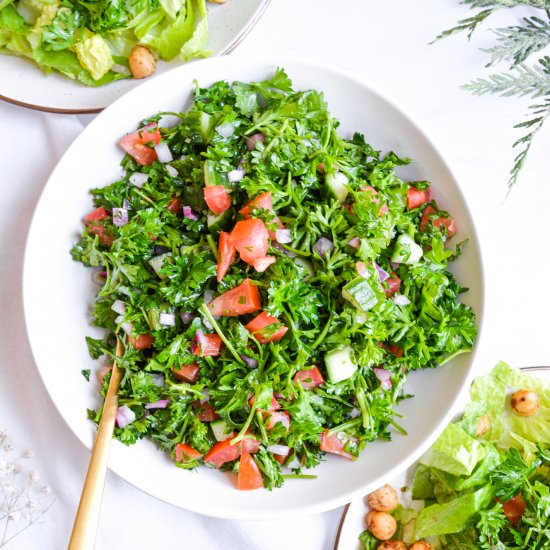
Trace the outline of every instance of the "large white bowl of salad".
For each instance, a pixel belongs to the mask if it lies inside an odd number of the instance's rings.
[[[281,56],[239,56],[202,61],[167,73],[130,92],[98,116],[68,150],[50,178],[35,213],[27,245],[24,280],[25,309],[28,331],[38,369],[63,418],[85,445],[91,448],[118,336],[124,342],[123,375],[110,467],[126,480],[154,496],[184,508],[219,517],[271,518],[329,510],[373,489],[407,467],[424,452],[451,418],[458,396],[470,378],[476,339],[482,319],[482,267],[475,230],[459,186],[435,147],[409,117],[357,77],[312,62]]]

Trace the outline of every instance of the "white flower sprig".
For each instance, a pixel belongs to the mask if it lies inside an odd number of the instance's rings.
[[[32,453],[28,451],[18,454],[6,429],[0,426],[0,548],[6,545],[19,534],[38,521],[51,507],[56,500],[51,494],[51,488],[38,482],[41,476],[34,470],[24,468],[22,464],[32,458]]]

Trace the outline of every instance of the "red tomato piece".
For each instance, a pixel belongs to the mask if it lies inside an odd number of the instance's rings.
[[[384,289],[386,297],[387,298],[399,292],[401,284],[401,281],[398,276],[394,273],[392,273],[392,276],[385,281],[388,287]]]
[[[227,189],[224,186],[217,185],[213,186],[206,186],[203,191],[205,201],[210,209],[214,214],[218,215],[229,209],[231,206],[231,197]]]
[[[288,457],[286,455],[282,455],[274,453],[273,452],[273,457],[279,464],[284,465],[286,462]]]
[[[192,405],[198,412],[196,417],[202,422],[210,422],[219,418],[219,416],[216,411],[214,407],[208,401],[203,403],[199,401],[195,401]]]
[[[104,386],[103,385],[105,376],[112,371],[112,365],[103,365],[99,370],[97,374],[98,380],[100,387]]]
[[[198,380],[200,371],[200,366],[196,363],[186,365],[182,365],[179,369],[172,368],[172,372],[176,380],[183,382],[190,383],[194,383]]]
[[[181,463],[186,463],[191,462],[200,458],[203,456],[200,452],[188,445],[183,443],[178,443],[175,448],[175,456],[176,462]]]
[[[217,281],[220,282],[223,278],[229,269],[229,268],[235,259],[236,253],[236,249],[230,244],[230,233],[222,231],[221,230],[219,238],[218,251],[217,276]]]
[[[241,453],[239,444],[233,445],[231,443],[232,439],[226,439],[226,440],[215,443],[204,457],[204,463],[209,462],[219,469],[224,463],[236,460],[240,455]]]
[[[288,328],[280,323],[280,321],[275,317],[264,311],[257,316],[244,327],[254,336],[254,337],[259,343],[264,344],[271,342],[279,342],[287,332]],[[276,331],[272,325],[281,325]],[[267,327],[273,327],[270,329]]]
[[[411,185],[408,190],[407,196],[408,202],[408,208],[411,210],[417,208],[426,203],[430,201],[431,195],[431,188],[428,187],[427,189],[421,190]]]
[[[274,396],[272,396],[271,400],[271,404],[268,410],[269,412],[280,409],[280,404]],[[253,395],[249,398],[248,402],[250,406],[252,406],[255,400],[255,396]]]
[[[182,212],[183,203],[182,202],[181,198],[177,197],[173,197],[169,202],[167,206],[168,210],[175,215],[176,215]]]
[[[253,266],[254,259],[265,258],[269,244],[269,234],[262,220],[256,218],[237,222],[230,236],[230,244],[236,248],[239,253],[242,260]]]
[[[444,217],[440,217],[432,220],[432,224],[437,228],[446,227],[447,231],[447,238],[449,239],[455,235],[457,231],[456,223],[454,218],[450,217],[444,218]],[[427,227],[430,222],[430,215],[437,211],[429,204],[424,211],[420,221],[419,228],[421,232],[425,231]]]
[[[239,212],[246,219],[250,219],[251,215],[251,211],[255,209],[262,209],[270,211],[274,210],[273,209],[272,200],[272,196],[270,192],[266,192],[259,195],[250,201],[246,206],[242,208]]]
[[[243,453],[239,462],[239,468],[237,480],[237,489],[242,490],[254,490],[263,487],[263,479],[259,468],[252,457],[249,453]]]
[[[255,259],[253,262],[253,267],[259,272],[264,272],[268,267],[276,262],[276,258],[272,256],[264,256],[266,257]]]
[[[261,302],[258,288],[250,279],[246,279],[239,286],[221,295],[208,304],[209,311],[215,316],[237,316],[257,311],[261,306]]]
[[[324,379],[317,366],[313,366],[311,369],[298,371],[293,379],[294,383],[300,384],[303,389],[310,389],[321,385],[324,383]]]
[[[361,188],[362,193],[363,192],[367,192],[371,194],[372,196],[372,200],[375,204],[379,204],[380,202],[379,198],[377,197],[378,193],[376,189],[371,186],[365,186]],[[383,204],[379,212],[379,216],[388,212],[389,210],[387,205]]]
[[[503,511],[507,518],[513,525],[517,524],[523,515],[526,507],[525,503],[522,498],[521,493],[519,493],[511,499],[505,502],[502,502],[501,504]]]
[[[105,228],[105,224],[104,220],[111,220],[111,214],[103,207],[99,207],[84,217],[83,221],[90,233],[98,236],[100,243],[104,244],[110,247],[114,243],[114,238],[109,229]]]
[[[387,350],[394,355],[399,358],[403,356],[403,350],[401,347],[394,344],[390,344],[386,346]]]
[[[158,158],[155,150],[147,144],[153,143],[154,145],[158,144],[161,139],[160,133],[156,123],[153,123],[135,132],[130,133],[121,138],[120,142],[120,146],[129,154],[141,165],[150,165]]]
[[[357,438],[348,436],[348,435],[342,432],[331,434],[329,430],[325,429],[321,435],[320,449],[325,452],[341,455],[351,460],[356,460],[355,456],[346,450],[347,445],[354,446],[357,444]]]
[[[152,335],[149,333],[144,334],[139,334],[134,336],[130,336],[130,342],[136,350],[142,350],[146,349],[151,348],[154,340]]]
[[[201,357],[214,356],[218,356],[222,342],[221,337],[217,334],[205,334],[201,338],[202,342],[197,344],[193,350],[193,354]]]
[[[283,425],[286,431],[288,432],[290,425],[290,414],[286,411],[271,411],[266,414],[267,421],[266,425],[266,429],[270,429],[274,427],[279,423]]]

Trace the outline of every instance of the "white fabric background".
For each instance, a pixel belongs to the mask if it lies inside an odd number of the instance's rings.
[[[356,72],[413,115],[440,149],[457,176],[471,208],[482,243],[486,281],[486,318],[475,364],[479,373],[487,370],[501,358],[516,366],[550,364],[548,321],[550,299],[546,284],[550,271],[549,161],[550,125],[539,134],[517,188],[505,202],[506,182],[514,155],[510,144],[521,134],[511,126],[522,120],[530,99],[475,98],[459,89],[459,85],[482,73],[487,56],[476,49],[488,45],[489,37],[480,35],[469,44],[462,35],[428,46],[436,34],[469,12],[455,0],[369,0],[272,0],[267,13],[235,53],[282,51],[315,58]],[[25,240],[34,206],[53,166],[89,118],[44,114],[0,103],[0,121],[4,134],[0,148],[0,208],[0,426],[5,425],[21,450],[29,448],[35,452],[34,465],[51,486],[58,500],[40,525],[33,526],[6,548],[51,550],[66,547],[90,454],[68,429],[46,393],[35,367],[25,332],[20,283]],[[237,522],[212,519],[175,508],[146,495],[109,473],[96,549],[200,548],[205,549],[332,549],[341,509],[314,516],[274,522]],[[514,22],[529,10],[517,10],[499,15],[499,22]],[[71,205],[59,205],[58,216]],[[59,333],[59,350],[63,350],[63,335]]]

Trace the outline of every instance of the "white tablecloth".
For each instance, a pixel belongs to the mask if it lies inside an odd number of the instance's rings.
[[[516,366],[550,364],[550,352],[547,315],[550,310],[550,298],[545,284],[550,273],[550,239],[548,146],[550,141],[550,124],[538,136],[518,186],[504,203],[507,177],[514,155],[510,145],[520,134],[511,127],[522,119],[529,101],[492,97],[474,98],[458,86],[481,73],[487,57],[476,49],[489,43],[487,35],[481,35],[468,44],[462,35],[428,46],[437,33],[468,13],[456,0],[395,0],[389,3],[382,0],[273,0],[265,16],[235,53],[282,51],[316,58],[356,72],[413,115],[440,148],[460,182],[475,219],[482,245],[486,282],[486,318],[475,364],[479,373],[487,370],[501,358]],[[34,207],[53,166],[90,118],[45,114],[0,103],[0,119],[2,130],[0,192],[0,278],[0,426],[6,425],[18,448],[34,450],[33,464],[56,495],[56,503],[40,523],[21,534],[7,548],[51,550],[66,547],[90,454],[63,423],[41,382],[26,338],[21,295],[22,262],[25,240]],[[238,522],[212,519],[181,510],[149,497],[112,474],[108,475],[97,549],[199,548],[204,549],[332,549],[341,509],[314,516],[274,522]],[[526,10],[500,14],[500,22],[517,20]],[[59,349],[63,349],[63,336],[59,334]]]

